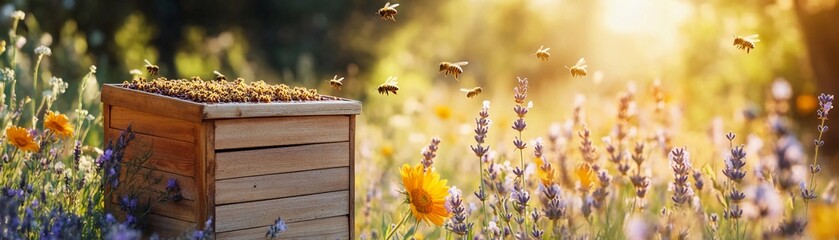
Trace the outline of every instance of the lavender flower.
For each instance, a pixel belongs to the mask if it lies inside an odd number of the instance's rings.
[[[599,170],[599,167],[595,161],[599,158],[596,147],[593,146],[589,129],[583,123],[583,131],[578,133],[581,139],[581,143],[580,150],[583,155],[583,160],[590,165],[591,165],[594,170]]]
[[[688,181],[689,175],[691,172],[691,164],[689,154],[684,148],[676,148],[671,151],[669,158],[670,158],[670,165],[674,172],[673,195],[671,198],[676,206],[682,206],[686,204],[691,204],[691,200],[694,195],[694,193]]]
[[[741,169],[746,165],[744,160],[746,153],[742,145],[731,149],[731,153],[729,157],[728,161],[726,161],[726,167],[723,171],[723,174],[731,180],[740,183],[745,176],[746,172]]]
[[[545,208],[543,209],[545,217],[551,220],[557,220],[565,216],[566,210],[566,206],[565,202],[557,198],[553,198],[555,199],[550,199],[545,206]]]
[[[834,95],[821,93],[818,98],[820,107],[817,111],[817,115],[819,116],[819,119],[827,119],[828,114],[831,109],[833,108],[832,104],[834,99]]]
[[[434,158],[436,157],[436,153],[439,148],[439,145],[442,139],[434,137],[436,138],[432,138],[431,143],[420,152],[423,157],[422,161],[421,159],[421,164],[423,164],[424,168],[425,172],[426,171],[431,168],[433,163],[434,163]]]
[[[510,199],[514,200],[513,201],[513,207],[520,215],[525,213],[524,212],[525,208],[528,206],[528,202],[529,202],[531,198],[529,193],[524,189],[519,187],[515,187],[517,188],[514,188],[510,195]]]
[[[279,235],[280,234],[288,230],[288,228],[286,224],[282,219],[283,218],[279,218],[275,220],[275,223],[270,226],[265,236],[266,238],[270,237],[270,239],[274,239],[278,237]]]
[[[612,177],[604,170],[600,170],[598,173],[598,180],[599,186],[592,194],[594,207],[599,209],[605,205],[606,197],[609,195],[608,188],[612,179]]]
[[[449,223],[447,223],[446,228],[450,231],[460,236],[464,236],[468,234],[474,224],[466,222],[467,216],[468,218],[468,213],[463,205],[462,192],[456,187],[454,186],[449,189],[449,195],[445,199],[444,206],[448,212],[452,213]]]

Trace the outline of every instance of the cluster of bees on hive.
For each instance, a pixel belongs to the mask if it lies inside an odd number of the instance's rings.
[[[460,75],[464,73],[464,67],[469,63],[465,61],[459,62],[441,62],[439,65],[439,71],[443,73],[447,76],[450,75],[459,81]],[[736,36],[733,44],[735,47],[748,53],[755,47],[755,43],[759,42],[757,34],[744,37]],[[385,82],[377,87],[377,93],[387,95],[391,93],[396,94],[399,89],[396,76],[389,76]],[[400,4],[392,4],[388,2],[376,12],[383,20],[390,20],[395,22],[398,12],[396,9]],[[572,77],[583,77],[587,76],[587,65],[584,58],[580,58],[572,67],[564,66],[569,72]],[[548,61],[550,57],[549,49],[541,45],[534,55],[541,61]],[[462,88],[459,90],[465,93],[467,98],[471,98],[481,93],[482,87],[474,87],[472,88]],[[343,77],[339,78],[336,74],[329,82],[332,87],[338,90],[341,89]]]
[[[316,90],[299,87],[290,87],[284,84],[275,85],[259,81],[247,83],[241,77],[228,82],[225,76],[216,71],[214,80],[206,81],[197,76],[190,79],[167,79],[162,77],[150,80],[140,77],[123,83],[123,87],[192,101],[206,103],[220,103],[241,102],[312,101],[325,100]],[[152,77],[159,72],[159,67],[148,62],[146,68]]]

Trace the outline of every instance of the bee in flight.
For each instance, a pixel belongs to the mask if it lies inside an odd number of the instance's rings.
[[[445,75],[449,75],[449,74],[453,75],[455,79],[459,81],[459,77],[464,71],[462,67],[468,64],[468,62],[464,61],[455,63],[445,62],[441,62],[439,66],[439,70],[440,72],[444,72]]]
[[[759,34],[755,34],[744,37],[736,36],[735,37],[733,44],[735,46],[739,49],[744,49],[747,53],[747,55],[750,51],[750,50],[755,48],[755,43],[760,42],[758,38]]]
[[[156,76],[159,72],[159,67],[156,65],[151,64],[147,59],[144,59],[145,63],[146,63],[145,67],[151,76]]]
[[[537,57],[538,58],[543,61],[547,61],[549,58],[551,53],[547,52],[551,49],[549,48],[544,48],[544,46],[540,46],[540,47],[535,54]]]
[[[396,16],[398,12],[395,8],[399,6],[401,4],[395,4],[391,5],[389,1],[383,6],[385,7],[380,8],[377,12],[381,17],[382,19],[387,20],[389,19],[395,21],[395,16]]]
[[[218,71],[216,70],[212,72],[216,75],[216,80],[218,81],[222,81],[226,80],[226,76],[225,76]]]
[[[396,81],[397,77],[390,76],[384,83],[379,86],[377,90],[379,94],[384,94],[389,95],[391,92],[396,95],[399,88],[397,85],[399,83]]]
[[[482,88],[480,87],[476,87],[471,89],[465,88],[461,88],[460,91],[466,93],[467,98],[471,98],[482,93]]]
[[[569,69],[570,71],[571,76],[574,77],[578,76],[585,77],[587,74],[586,68],[587,68],[584,58],[580,58],[574,66],[569,68],[570,67],[565,66],[565,68]]]
[[[342,81],[344,78],[345,77],[337,78],[337,75],[336,75],[332,78],[334,79],[329,80],[329,83],[333,89],[340,90],[342,86]]]

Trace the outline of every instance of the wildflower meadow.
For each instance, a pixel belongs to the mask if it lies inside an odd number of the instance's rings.
[[[0,29],[9,29],[0,39],[0,175],[0,239],[213,239],[218,238],[309,239],[839,239],[839,207],[836,177],[839,167],[836,101],[839,27],[828,19],[839,15],[837,1],[691,1],[639,0],[557,1],[356,1],[136,2],[74,1],[58,3],[0,2]],[[293,115],[299,124],[277,132],[320,131],[293,140],[323,137],[323,142],[276,143],[262,137],[274,123],[250,125],[225,134],[252,133],[247,145],[203,146],[196,139],[203,137],[216,141],[219,125],[207,125],[210,114],[200,108],[192,135],[163,143],[148,127],[177,125],[191,109],[154,113],[171,119],[139,128],[113,129],[107,124],[102,86],[161,97],[184,106],[246,104],[215,120],[246,124],[279,117],[259,105],[288,103],[292,112],[305,108],[316,108],[315,115]],[[188,176],[161,177],[149,166],[171,158],[155,158],[155,146],[187,155],[193,152],[175,147],[194,144],[204,162],[186,167]],[[175,236],[159,236],[148,216],[182,212],[195,218]],[[347,120],[323,123],[317,118],[347,109],[325,109],[318,101],[342,101],[363,106]],[[218,160],[243,155],[248,161],[231,163],[260,170],[216,179]],[[312,168],[273,172],[270,168],[301,164]],[[227,229],[217,229],[222,207],[228,216]],[[323,216],[328,206],[338,206],[335,215]],[[329,156],[335,148],[348,155]],[[326,202],[318,194],[337,196]]]

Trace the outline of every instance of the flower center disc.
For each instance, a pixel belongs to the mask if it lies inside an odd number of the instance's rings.
[[[414,205],[418,212],[425,213],[431,213],[432,209],[433,202],[430,196],[425,190],[421,189],[416,189],[411,192],[411,204]]]

